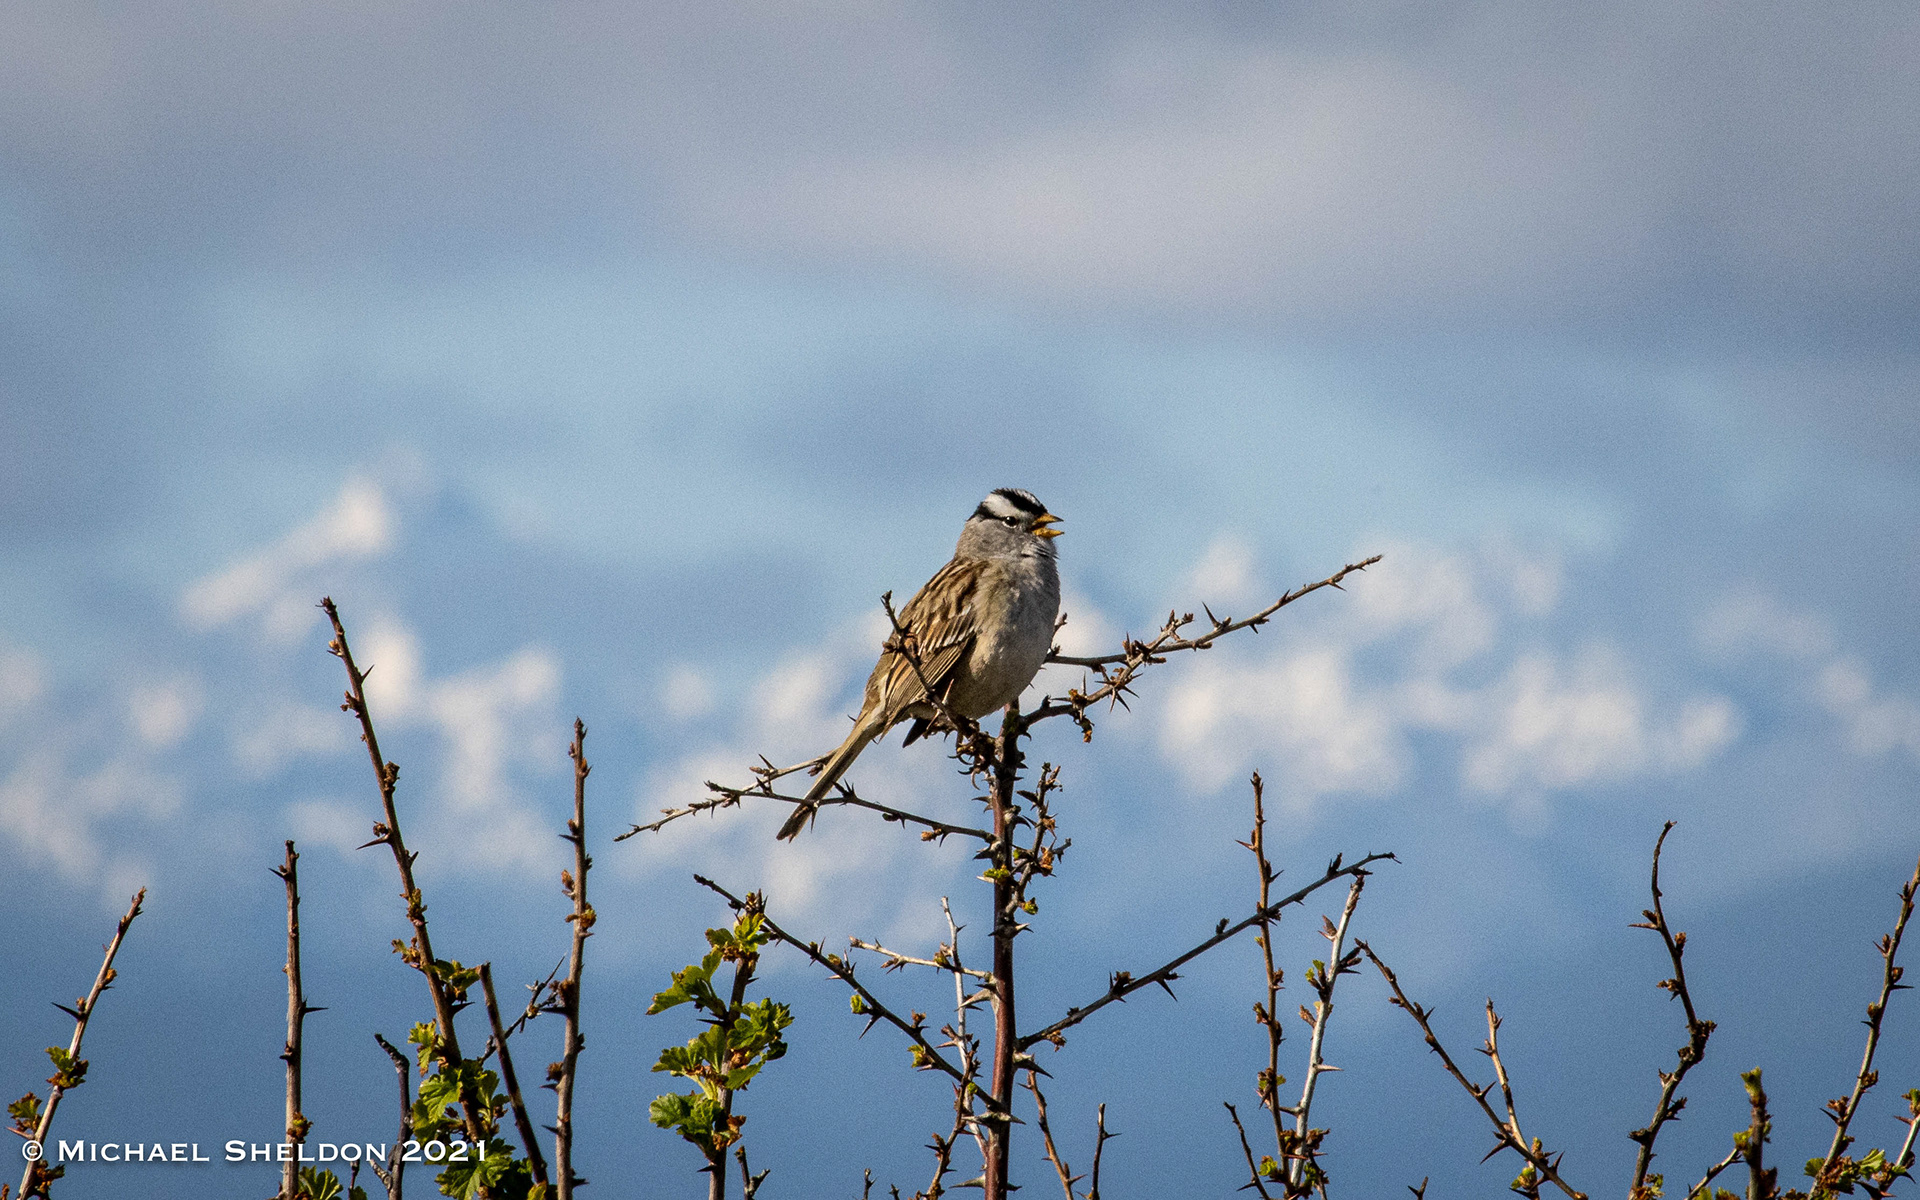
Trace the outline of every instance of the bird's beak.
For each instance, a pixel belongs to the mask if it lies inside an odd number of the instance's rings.
[[[1034,536],[1048,539],[1060,536],[1063,530],[1049,527],[1062,519],[1048,512],[1035,519],[1032,531]]]

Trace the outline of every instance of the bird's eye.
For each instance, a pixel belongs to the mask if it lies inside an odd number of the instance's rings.
[[[1019,523],[1016,517],[1010,515],[1003,518],[1006,524],[1013,527]]]

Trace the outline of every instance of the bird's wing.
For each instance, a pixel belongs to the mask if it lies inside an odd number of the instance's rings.
[[[907,656],[891,649],[882,658],[887,667],[883,693],[890,724],[910,706],[926,698],[928,687],[940,692],[973,643],[978,629],[976,601],[984,562],[977,560],[952,560],[931,578],[899,613],[900,625],[915,639],[919,671]]]

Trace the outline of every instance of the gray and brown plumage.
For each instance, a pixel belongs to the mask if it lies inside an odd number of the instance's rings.
[[[1051,649],[1060,596],[1053,540],[1062,531],[1051,527],[1059,520],[1028,491],[1003,488],[988,494],[965,523],[953,557],[899,612],[898,619],[918,659],[918,667],[890,638],[866,684],[862,708],[847,739],[827,757],[805,799],[779,831],[778,838],[793,839],[815,816],[818,800],[830,793],[864,748],[901,720],[912,719],[904,745],[922,737],[939,715],[928,689],[954,714],[976,720],[1013,701],[1029,685]]]

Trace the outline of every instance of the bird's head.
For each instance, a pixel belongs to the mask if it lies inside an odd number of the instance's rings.
[[[970,516],[962,536],[962,545],[987,554],[1034,552],[1052,553],[1051,539],[1058,537],[1063,531],[1055,527],[1060,519],[1049,511],[1032,493],[1020,489],[1000,488],[988,494]]]

